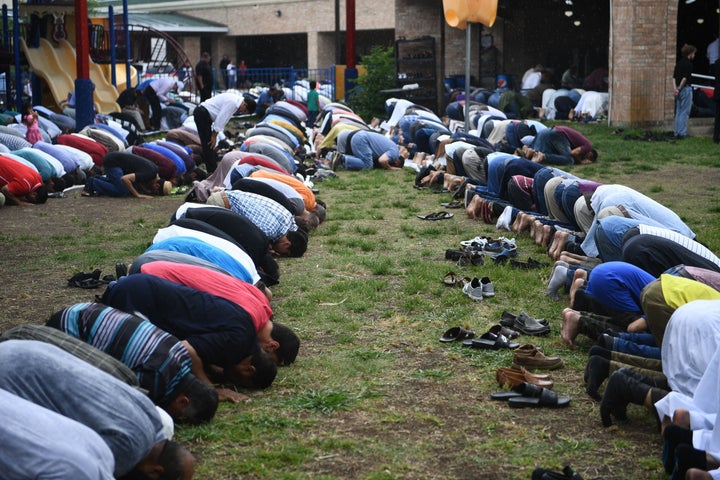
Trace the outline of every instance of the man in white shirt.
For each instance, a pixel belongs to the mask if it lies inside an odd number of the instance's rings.
[[[255,101],[240,94],[232,92],[226,92],[210,98],[198,105],[193,112],[193,116],[202,148],[202,154],[208,173],[212,173],[216,169],[217,163],[217,156],[215,150],[218,133],[223,132],[226,125],[232,116],[236,114],[251,114],[255,112],[256,105]]]

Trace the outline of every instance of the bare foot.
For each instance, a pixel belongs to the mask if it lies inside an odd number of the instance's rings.
[[[462,183],[465,179],[465,177],[453,175],[445,174],[444,189],[451,191],[455,191]]]
[[[443,171],[435,170],[436,171],[432,171],[426,176],[421,179],[421,184],[428,186],[432,185],[436,183],[439,176],[444,173]]]
[[[553,227],[549,225],[543,225],[542,232],[542,236],[539,245],[543,247],[547,247],[550,241],[550,237],[551,237],[553,231]]]
[[[580,313],[570,308],[563,309],[562,315],[561,336],[564,342],[572,349],[576,349],[578,347],[573,343],[578,333]]]
[[[483,199],[479,195],[475,195],[471,200],[466,209],[466,213],[469,218],[473,219],[477,219],[481,209]]]
[[[533,216],[523,212],[519,212],[516,217],[515,221],[512,226],[513,231],[516,233],[520,233],[530,228],[534,222],[534,218]]]
[[[571,265],[581,265],[582,261],[581,259],[577,258],[578,256],[569,252],[565,251],[562,251],[557,259],[563,261]]]
[[[542,229],[542,223],[538,220],[534,220],[530,225],[530,229],[529,234],[531,238],[536,244],[537,242],[537,238],[539,234],[539,231],[543,230]]]
[[[565,245],[569,236],[568,232],[559,230],[555,232],[552,244],[551,244],[548,252],[550,256],[553,260],[557,260],[562,252]]]

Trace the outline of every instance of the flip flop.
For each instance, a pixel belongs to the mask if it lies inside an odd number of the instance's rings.
[[[568,406],[570,402],[570,397],[564,396],[560,397],[552,390],[544,388],[543,387],[539,397],[528,397],[522,396],[512,397],[508,399],[509,406],[513,408],[523,408],[527,407],[536,408],[542,407],[553,408],[563,408]]]
[[[494,331],[489,331],[483,334],[478,340],[484,340],[490,342],[494,345],[494,349],[498,349],[505,348],[514,349],[518,348],[520,344],[516,342],[510,342],[507,337],[501,334],[498,328],[497,333]]]
[[[459,326],[450,328],[446,331],[440,339],[440,342],[447,343],[455,341],[462,341],[473,338],[475,336],[475,332],[470,330],[465,329]]]
[[[500,401],[508,401],[512,398],[517,398],[523,396],[519,393],[514,391],[499,391],[490,394],[491,400]]]
[[[459,201],[455,201],[451,202],[440,203],[441,206],[446,208],[455,209],[464,207],[464,203]]]
[[[524,383],[514,390],[522,395],[508,398],[508,405],[513,408],[520,408],[529,407],[536,408],[540,407],[557,408],[567,407],[570,402],[570,397],[559,397],[557,393],[551,389],[540,387],[531,383]]]
[[[432,221],[448,219],[453,218],[454,214],[444,211],[439,212],[435,212],[425,215],[417,215],[417,217],[423,220],[428,220]]]
[[[478,338],[476,339],[469,339],[463,341],[463,346],[470,347],[475,349],[479,349],[498,350],[500,347],[495,341],[483,338]]]

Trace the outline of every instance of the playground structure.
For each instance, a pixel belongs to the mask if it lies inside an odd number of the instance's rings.
[[[16,104],[18,75],[10,71],[23,72],[26,67],[33,94],[33,103],[41,104],[59,112],[70,94],[75,90],[78,57],[74,45],[68,39],[75,39],[75,26],[70,5],[42,4],[20,4],[19,9],[22,19],[12,37],[5,32],[1,59],[0,71],[6,73],[6,107],[20,109]],[[135,86],[144,79],[132,64],[144,63],[163,76],[180,74],[185,66],[190,64],[189,58],[177,41],[168,35],[148,27],[133,25],[123,25],[113,26],[113,19],[93,18],[88,26],[90,43],[89,74],[93,92],[93,104],[96,112],[106,114],[121,110],[116,101],[118,95],[128,87],[128,67],[130,86]],[[11,48],[12,38],[17,38],[18,48]],[[186,90],[193,90],[193,82],[187,82]],[[51,24],[51,29],[36,27]],[[130,48],[127,48],[126,38],[130,38]]]

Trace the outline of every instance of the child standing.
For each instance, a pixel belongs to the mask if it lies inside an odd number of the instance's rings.
[[[307,99],[308,117],[307,126],[311,128],[313,127],[319,111],[319,94],[316,89],[318,83],[314,80],[309,82],[310,88],[307,93]]]
[[[38,115],[30,104],[24,104],[23,111],[22,122],[27,126],[26,140],[32,144],[42,141],[42,136],[39,129],[38,122]]]

